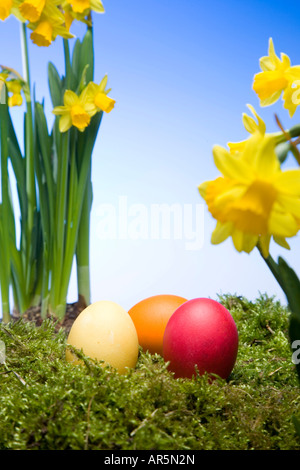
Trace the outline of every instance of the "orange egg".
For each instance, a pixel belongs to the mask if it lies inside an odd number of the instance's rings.
[[[139,302],[131,308],[128,312],[132,319],[136,329],[140,346],[146,351],[147,349],[152,354],[157,353],[161,355],[163,354],[163,339],[165,328],[170,317],[178,307],[187,301],[185,298],[174,295],[154,295]]]

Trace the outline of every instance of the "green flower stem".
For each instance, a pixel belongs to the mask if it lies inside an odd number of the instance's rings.
[[[288,132],[289,132],[289,133],[292,138],[297,137],[299,137],[300,135],[300,124],[298,124],[290,128]]]
[[[84,197],[80,222],[79,227],[76,254],[77,281],[78,293],[78,303],[84,308],[90,304],[90,253],[90,216],[92,193],[92,185],[90,180],[91,176],[91,164],[90,167],[87,184]]]
[[[50,307],[53,313],[55,313],[57,304],[59,306],[59,296],[61,284],[65,277],[65,273],[63,269],[65,250],[65,227],[67,200],[68,178],[69,154],[69,139],[70,133],[69,131],[61,135],[59,152],[58,165],[56,201],[56,232],[54,238],[54,249],[51,285],[51,294]]]
[[[258,244],[257,247],[259,251],[261,256],[270,270],[276,280],[282,289],[285,294],[285,287],[283,282],[279,271],[278,266],[269,253],[269,256],[266,258],[264,257],[260,248]]]
[[[91,164],[91,154],[89,158],[90,162],[87,178],[87,182],[84,194],[82,210],[79,225],[76,252],[77,286],[78,290],[78,302],[83,308],[90,304],[90,220],[90,214],[92,202]],[[82,52],[88,66],[86,70],[85,79],[89,82],[94,80],[94,63],[93,40],[93,27],[89,26],[84,40],[82,46]],[[81,168],[82,160],[82,156],[85,150],[85,139],[81,137],[78,144],[77,158],[79,167]],[[100,125],[103,113],[101,111],[98,121]],[[91,138],[94,140],[96,136],[95,135]],[[100,127],[96,127],[97,131]]]
[[[20,22],[21,34],[21,45],[22,51],[23,71],[24,79],[28,86],[29,92],[30,93],[31,88],[30,77],[29,56],[28,50],[27,35],[26,24],[22,22]]]
[[[35,155],[36,161],[35,167],[39,191],[39,201],[41,220],[41,225],[43,237],[42,264],[40,268],[40,275],[41,283],[40,287],[41,297],[41,315],[44,319],[48,311],[49,298],[49,287],[51,264],[53,249],[53,236],[56,231],[54,222],[55,214],[55,191],[54,180],[51,166],[52,150],[52,140],[49,135],[43,107],[40,103],[35,103],[35,114],[37,141],[38,150]]]
[[[65,62],[65,74],[66,80],[65,87],[66,89],[70,89],[71,77],[71,68],[70,53],[69,42],[67,39],[63,39],[64,54]]]
[[[56,304],[55,314],[59,318],[63,318],[65,312],[67,296],[71,273],[76,247],[78,228],[78,224],[82,207],[83,195],[79,196],[84,192],[80,190],[82,185],[78,182],[78,178],[76,173],[75,147],[72,146],[69,184],[69,190],[68,209],[65,239],[65,250],[62,268],[63,274],[60,285],[60,291],[59,300]]]
[[[34,164],[34,156],[33,133],[32,103],[27,101],[27,110],[25,118],[25,151],[26,173],[26,179],[27,207],[27,211],[26,248],[26,288],[29,293],[31,286],[32,251],[33,247],[31,245],[31,237],[34,226],[34,219],[36,208],[36,198]]]
[[[33,121],[33,116],[31,94],[30,73],[26,26],[25,23],[21,23],[21,38],[23,62],[24,74],[24,78],[26,82],[26,89],[25,93],[26,103],[25,126],[25,160],[26,182],[27,207],[26,220],[25,257],[26,287],[26,292],[31,293],[35,280],[33,276],[33,258],[34,248],[32,245],[32,234],[34,227],[37,204],[36,201],[35,175],[34,162],[34,144]]]
[[[65,250],[65,256],[63,270],[64,276],[61,285],[59,309],[62,316],[64,313],[64,305],[68,290],[70,276],[78,238],[79,227],[81,223],[81,218],[84,199],[86,190],[90,175],[92,153],[95,141],[102,117],[102,113],[99,113],[94,116],[89,126],[86,130],[83,136],[85,140],[85,146],[83,151],[82,160],[79,173],[74,202],[69,213],[70,218],[67,224],[68,228]]]
[[[90,226],[90,214],[92,202],[91,164],[91,155],[90,157],[90,164],[88,172],[87,181],[83,200],[83,204],[79,226],[78,236],[76,250],[77,287],[78,289],[78,301],[81,307],[85,308],[90,302]],[[81,138],[78,143],[78,148],[77,152],[78,164],[80,168],[82,163],[81,158],[85,153],[85,142],[81,135]]]
[[[55,313],[58,318],[63,318],[65,313],[67,298],[67,292],[70,280],[71,270],[66,270],[66,260],[68,260],[72,266],[74,256],[74,252],[68,249],[68,241],[73,230],[73,221],[72,217],[74,205],[76,202],[76,190],[78,181],[75,156],[76,136],[76,130],[72,127],[70,131],[70,147],[70,169],[68,183],[68,204],[66,209],[67,213],[66,215],[65,236],[65,251],[63,261],[63,270],[62,285],[68,286],[61,294],[61,284],[60,287],[60,293],[59,300],[55,307]]]
[[[70,141],[73,148],[73,139],[70,139],[70,134],[72,134],[72,130],[61,134],[57,125],[54,131],[54,137],[56,142],[57,160],[57,168],[56,189],[51,193],[55,193],[56,203],[55,209],[54,224],[51,230],[53,237],[52,243],[53,251],[51,262],[51,283],[49,299],[49,306],[51,313],[60,318],[64,316],[66,300],[60,305],[60,296],[61,284],[67,276],[63,269],[64,261],[66,254],[65,249],[66,239],[68,231],[67,220],[67,212],[70,205],[70,201],[68,201],[69,187],[69,162],[72,152],[69,148]],[[63,39],[63,43],[65,64],[65,78],[64,89],[70,89],[72,68],[71,67],[69,43],[67,39]],[[49,185],[49,176],[48,178],[48,187]],[[67,282],[69,283],[69,277]]]
[[[0,272],[1,280],[2,314],[3,322],[10,322],[10,305],[9,298],[10,276],[9,237],[9,203],[10,205],[9,194],[8,167],[8,112],[6,100],[6,88],[3,83],[0,92],[0,125],[1,147],[1,193],[2,201],[1,205],[0,222],[1,261],[1,267]]]
[[[300,136],[300,124],[298,125],[296,125],[285,131],[285,133],[281,132],[277,132],[269,135],[273,135],[276,139],[276,144],[284,143],[287,142],[287,136],[289,136],[291,138],[295,138]]]
[[[22,257],[15,244],[11,239],[10,248],[11,263],[12,275],[12,281],[14,288],[14,296],[15,306],[16,310],[20,313],[24,313],[29,306],[30,301],[26,293],[25,286],[24,269],[23,271]]]

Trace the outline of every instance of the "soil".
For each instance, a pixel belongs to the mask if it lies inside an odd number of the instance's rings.
[[[57,321],[55,324],[55,330],[57,331],[62,327],[68,334],[74,322],[77,317],[85,307],[81,304],[77,302],[67,304],[66,309],[66,313],[62,321]],[[36,326],[41,326],[43,320],[40,314],[40,308],[38,305],[27,310],[22,316],[23,319],[27,321],[31,321],[35,322]],[[21,317],[15,310],[12,315],[12,321],[17,321]],[[47,314],[47,318],[51,318],[51,314]]]

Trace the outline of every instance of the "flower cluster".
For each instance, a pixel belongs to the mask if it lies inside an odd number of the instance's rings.
[[[90,257],[89,240],[92,197],[91,165],[94,148],[104,112],[108,113],[115,107],[115,101],[108,96],[107,75],[99,83],[95,77],[94,27],[92,20],[93,12],[101,13],[105,11],[100,0],[0,0],[0,19],[4,21],[12,14],[20,23],[23,66],[23,77],[10,67],[0,65],[0,146],[1,166],[0,170],[1,192],[0,231],[0,286],[3,321],[10,322],[10,294],[12,290],[15,310],[22,314],[33,305],[40,305],[41,318],[46,318],[48,313],[60,319],[65,315],[70,278],[74,261],[76,265],[77,274],[78,302],[83,309],[90,304],[90,276],[89,269]],[[31,41],[39,46],[49,46],[59,35],[62,39],[65,68],[62,76],[52,62],[48,62],[48,85],[55,118],[51,130],[48,126],[44,103],[36,100],[35,87],[31,88],[28,37],[29,29]],[[14,127],[13,116],[7,106],[20,106],[24,100],[24,120],[23,145],[19,145],[19,139]],[[83,38],[72,41],[72,52],[69,39],[73,37],[70,30],[73,20],[83,21],[85,32]],[[16,184],[16,204],[11,198],[11,176]],[[19,238],[16,230],[17,210],[19,214]],[[6,170],[10,164],[12,173]]]
[[[60,115],[59,126],[60,132],[65,132],[73,126],[77,127],[79,131],[83,132],[90,122],[92,116],[94,116],[97,112],[102,111],[109,113],[113,108],[116,101],[107,96],[109,90],[105,90],[107,82],[107,75],[102,80],[99,85],[98,85],[93,82],[89,82],[87,86],[82,91],[79,96],[74,92],[70,90],[66,90],[64,94],[64,105],[55,107],[53,110],[53,114]]]
[[[5,83],[7,89],[8,95],[8,105],[11,107],[18,106],[22,106],[23,100],[21,92],[25,85],[24,81],[20,75],[14,70],[3,67],[0,73],[0,81]]]
[[[276,152],[276,145],[285,140],[288,133],[280,133],[266,134],[266,125],[256,112],[253,107],[249,106],[256,120],[247,114],[243,114],[243,123],[250,135],[245,141],[234,143],[228,143],[228,149],[216,145],[213,149],[214,162],[221,175],[214,180],[202,183],[199,187],[199,192],[206,202],[211,215],[216,219],[217,223],[211,239],[212,244],[219,244],[231,236],[235,249],[239,252],[243,251],[249,254],[257,245],[265,258],[269,257],[269,247],[272,237],[281,247],[289,248],[286,238],[295,236],[300,228],[300,168],[283,171]],[[275,53],[273,42],[270,38],[269,47],[269,55],[260,59],[260,65],[263,71],[255,75],[253,87],[259,98],[262,106],[270,105],[280,98],[283,92],[284,106],[292,117],[300,101],[294,99],[300,87],[300,66],[291,66],[290,59],[285,54],[281,54],[281,60]]]
[[[261,106],[267,106],[273,104],[280,98],[281,94],[284,102],[284,106],[289,112],[291,118],[294,114],[300,102],[297,96],[300,91],[300,66],[291,66],[290,58],[285,54],[281,52],[281,59],[276,55],[272,39],[270,37],[268,56],[265,56],[260,59],[260,66],[263,72],[257,73],[254,77],[253,88],[259,97]]]
[[[0,19],[3,21],[11,15],[15,16],[21,21],[28,24],[27,26],[32,32],[30,36],[34,44],[41,46],[48,46],[59,36],[68,39],[74,37],[70,32],[70,28],[74,20],[82,21],[87,24],[91,24],[91,16],[90,14],[92,10],[98,13],[103,13],[104,9],[101,0],[8,0],[2,0],[0,8]]]

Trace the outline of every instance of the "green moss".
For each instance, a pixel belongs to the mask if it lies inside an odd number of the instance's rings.
[[[0,325],[0,339],[6,343],[6,363],[0,365],[0,449],[106,449],[111,450],[154,449],[159,450],[242,449],[300,449],[300,437],[296,434],[292,415],[300,416],[299,384],[287,335],[289,312],[278,302],[263,295],[252,303],[241,297],[226,295],[217,299],[231,311],[239,330],[239,349],[237,361],[229,380],[216,380],[211,384],[206,376],[191,379],[174,379],[162,358],[141,350],[136,369],[122,375],[82,355],[84,365],[75,367],[65,362],[66,334],[61,330],[57,335],[52,320],[47,320],[38,328],[32,323],[21,321],[7,325]]]

